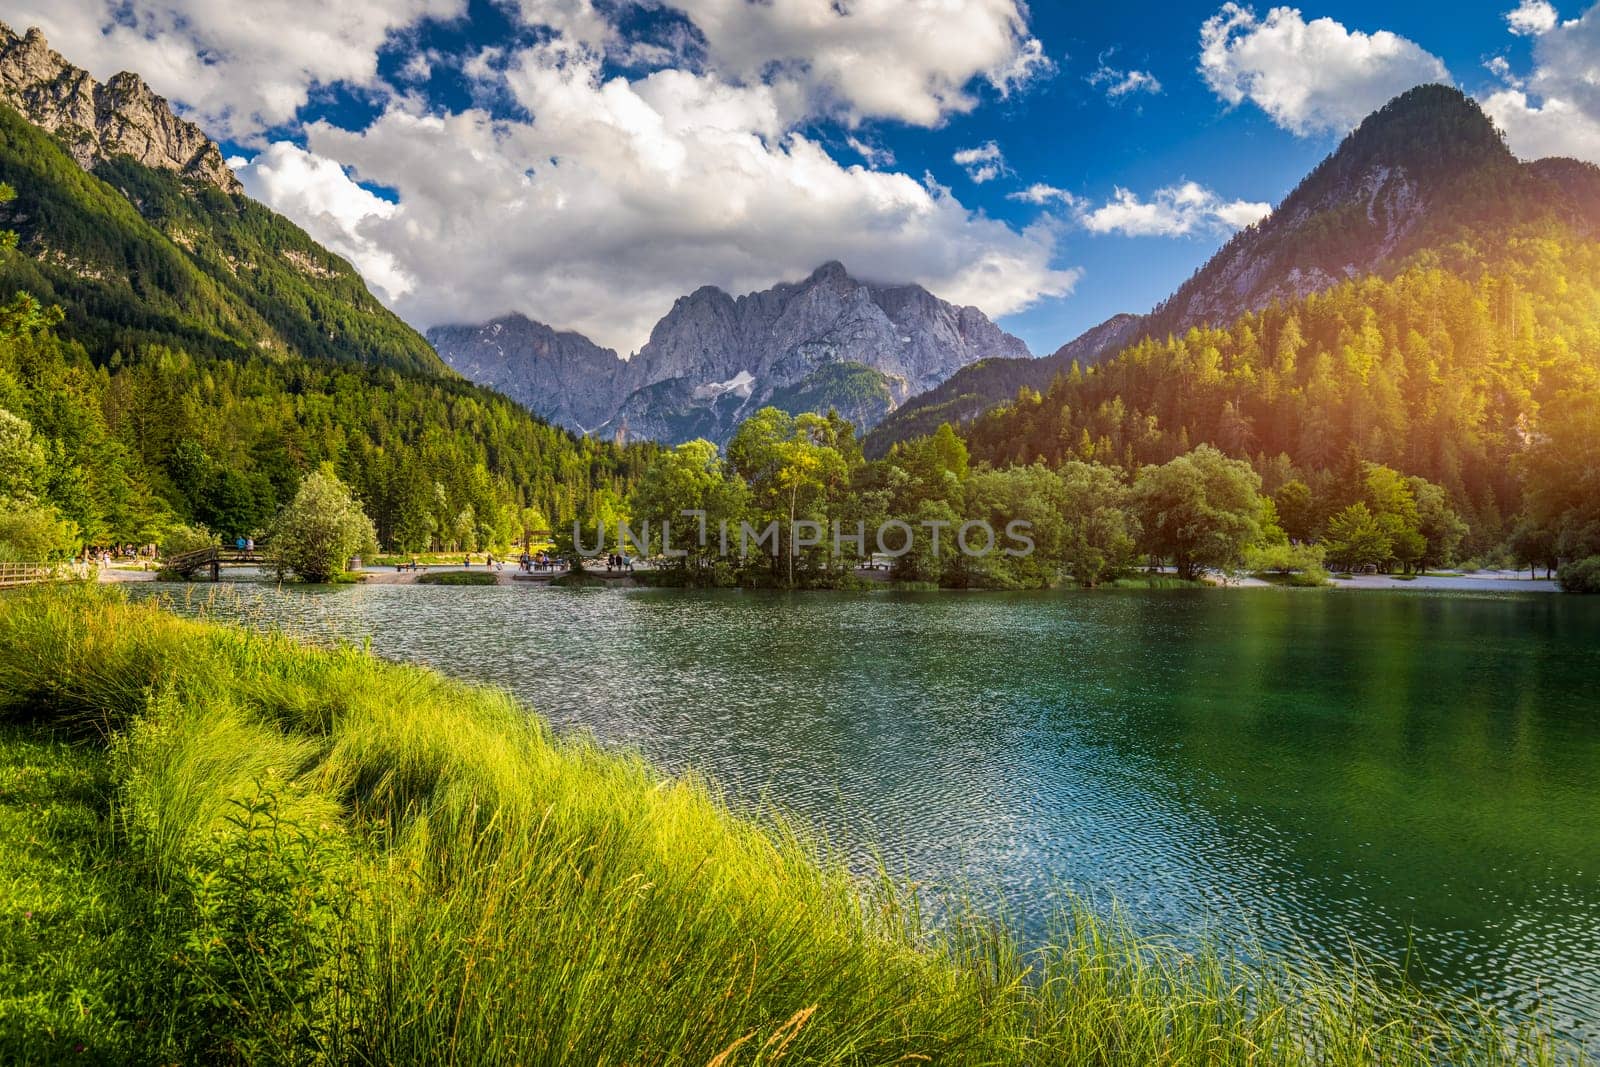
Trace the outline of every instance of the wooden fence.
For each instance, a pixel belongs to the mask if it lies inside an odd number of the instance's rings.
[[[68,563],[0,563],[0,589],[48,582],[61,581],[88,580],[94,576],[95,569],[93,564],[72,562]]]

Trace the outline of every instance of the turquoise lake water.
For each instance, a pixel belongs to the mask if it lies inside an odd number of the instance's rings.
[[[292,591],[239,583],[213,611],[317,637],[371,641],[375,652],[511,689],[562,729],[589,731],[606,745],[636,748],[670,771],[701,770],[741,805],[769,801],[819,827],[858,865],[881,859],[894,874],[1003,901],[1017,924],[1036,938],[1065,891],[1123,904],[1138,926],[1188,937],[1201,928],[1234,948],[1330,962],[1361,955],[1401,966],[1427,990],[1482,996],[1593,1044],[1600,1038],[1600,601],[1547,595],[1474,595],[1261,589],[1022,594],[777,594],[381,586]],[[139,594],[204,599],[205,589],[147,586]]]

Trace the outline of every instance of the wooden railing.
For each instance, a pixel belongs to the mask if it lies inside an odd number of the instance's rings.
[[[0,563],[0,588],[5,588],[57,581],[88,580],[94,573],[94,565],[78,562],[65,563]]]
[[[221,564],[261,564],[266,562],[266,556],[261,548],[246,549],[212,546],[167,558],[162,563],[163,570],[188,578],[203,570],[208,570],[211,581],[218,581]]]

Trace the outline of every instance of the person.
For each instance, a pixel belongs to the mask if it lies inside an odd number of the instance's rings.
[[[247,537],[246,540],[245,548],[247,552],[255,552],[255,543],[253,537]]]

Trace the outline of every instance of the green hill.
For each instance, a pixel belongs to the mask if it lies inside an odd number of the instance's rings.
[[[66,332],[100,361],[149,343],[172,345],[200,355],[238,357],[258,354],[379,364],[407,371],[450,374],[424,339],[381,305],[348,263],[319,246],[298,227],[253,200],[119,157],[98,163],[92,173],[81,170],[59,141],[9,108],[0,105],[0,180],[17,192],[4,220],[19,236],[18,251],[0,269],[0,299],[24,290],[67,309]]]
[[[645,453],[583,439],[536,419],[509,399],[455,377],[420,336],[376,301],[352,268],[286,220],[240,194],[115,156],[83,171],[56,138],[0,105],[0,180],[16,195],[0,205],[0,228],[15,232],[15,247],[0,253],[0,442],[25,460],[0,466],[0,503],[21,514],[70,520],[63,550],[78,545],[154,541],[174,522],[199,523],[228,538],[260,534],[309,471],[327,465],[356,492],[388,550],[502,546],[530,522],[545,527],[626,492]]]

